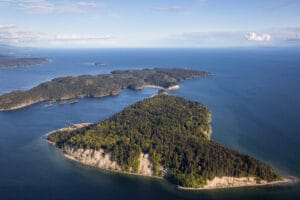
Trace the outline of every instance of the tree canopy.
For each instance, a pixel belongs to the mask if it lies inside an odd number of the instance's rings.
[[[165,176],[171,181],[183,186],[192,187],[198,187],[205,184],[207,179],[212,179],[217,176],[231,176],[236,177],[255,176],[258,180],[262,179],[268,181],[280,180],[280,176],[268,165],[250,156],[224,146],[216,142],[210,140],[210,135],[211,131],[210,122],[211,114],[208,108],[196,102],[191,101],[178,97],[161,94],[134,104],[104,121],[79,129],[71,131],[62,131],[56,132],[48,136],[49,140],[56,143],[60,147],[67,145],[80,148],[91,149],[103,149],[108,152],[113,152],[113,159],[121,166],[123,170],[136,172],[140,152],[149,153],[153,164],[153,170],[156,175],[162,175],[161,165],[169,172]]]

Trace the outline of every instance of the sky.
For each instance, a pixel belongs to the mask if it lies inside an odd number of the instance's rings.
[[[27,47],[58,48],[115,48],[122,47],[177,48],[228,47],[275,46],[300,46],[300,0],[98,0],[15,0],[0,0],[0,44]]]

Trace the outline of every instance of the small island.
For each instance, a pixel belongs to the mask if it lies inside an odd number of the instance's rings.
[[[136,103],[107,119],[96,124],[82,124],[54,131],[47,135],[47,140],[61,149],[66,157],[84,164],[108,170],[145,176],[164,178],[177,185],[181,189],[208,189],[265,185],[283,183],[287,182],[269,165],[250,156],[224,146],[211,140],[211,113],[208,108],[197,102],[190,101],[180,97],[167,95],[165,91],[160,91],[158,95]]]
[[[114,71],[110,74],[98,75],[84,75],[76,77],[66,77],[56,78],[50,81],[41,84],[27,91],[16,91],[1,95],[0,98],[0,111],[6,111],[18,109],[37,103],[45,101],[58,102],[66,102],[66,100],[85,98],[97,98],[114,95],[118,95],[122,90],[127,89],[140,90],[146,87],[157,87],[161,89],[177,89],[179,82],[188,79],[210,75],[208,72],[186,69],[170,68],[153,68],[155,69],[131,70],[123,70]]]
[[[102,67],[107,66],[105,63],[98,61],[93,64],[96,66]]]
[[[26,67],[39,65],[48,63],[49,61],[49,59],[45,58],[20,58],[10,57],[0,56],[0,68],[4,68],[21,67]]]

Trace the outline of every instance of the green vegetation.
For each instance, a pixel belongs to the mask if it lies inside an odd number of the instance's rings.
[[[113,153],[113,159],[121,166],[123,170],[136,172],[138,168],[138,161],[140,153],[149,153],[153,164],[154,175],[163,175],[160,165],[169,172],[164,174],[167,179],[182,186],[191,187],[198,187],[205,184],[207,179],[212,179],[217,176],[232,176],[237,177],[254,176],[267,181],[273,181],[281,178],[276,174],[270,166],[249,156],[223,146],[215,142],[210,140],[210,111],[204,106],[196,102],[189,101],[182,98],[166,95],[158,95],[152,98],[146,99],[131,106],[116,114],[110,118],[99,123],[93,124],[83,128],[71,131],[64,131],[56,132],[48,136],[48,140],[52,141],[62,148],[66,145],[79,148],[103,150]]]
[[[0,56],[0,68],[18,67],[22,67],[33,66],[41,64],[47,63],[50,61],[46,58],[20,58],[8,57],[4,57]]]
[[[12,110],[28,106],[43,101],[59,101],[69,99],[73,99],[91,97],[101,97],[119,94],[122,90],[127,88],[137,90],[141,89],[146,85],[157,85],[166,88],[178,84],[178,82],[187,79],[208,75],[208,72],[204,72],[192,70],[172,68],[165,69],[161,68],[153,68],[155,69],[134,70],[118,71],[114,71],[110,74],[92,76],[90,75],[84,75],[76,77],[68,77],[56,78],[48,82],[43,83],[27,91],[16,91],[6,94],[0,96],[0,111]]]

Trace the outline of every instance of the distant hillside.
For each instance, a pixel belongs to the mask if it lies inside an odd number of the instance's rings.
[[[43,64],[48,62],[50,61],[46,58],[21,58],[7,57],[2,55],[2,57],[0,54],[0,68],[20,67],[26,67],[38,65]]]
[[[55,132],[49,135],[47,139],[63,149],[65,154],[83,163],[92,165],[107,169],[112,169],[135,173],[144,173],[141,169],[141,165],[145,165],[145,158],[149,158],[148,168],[154,172],[146,173],[150,175],[163,176],[172,182],[185,187],[203,187],[208,181],[216,177],[254,177],[255,184],[264,181],[268,182],[272,181],[279,180],[280,176],[274,172],[270,166],[249,156],[234,150],[225,147],[215,142],[210,140],[211,129],[210,125],[211,115],[209,109],[200,104],[178,97],[166,95],[158,95],[152,98],[146,99],[131,106],[116,114],[108,119],[101,122],[77,129],[66,129]],[[106,159],[106,163],[102,164]]]
[[[118,71],[114,71],[110,74],[91,76],[93,75],[84,75],[76,77],[68,77],[56,78],[50,81],[41,84],[27,91],[16,91],[6,94],[0,96],[0,111],[12,110],[21,108],[40,102],[49,100],[54,101],[58,101],[67,99],[71,99],[91,97],[101,97],[119,94],[122,90],[127,88],[137,90],[141,89],[148,86],[158,86],[164,88],[168,88],[178,84],[178,82],[188,79],[209,75],[209,72],[198,71],[185,69],[169,68],[156,68],[154,69]]]

